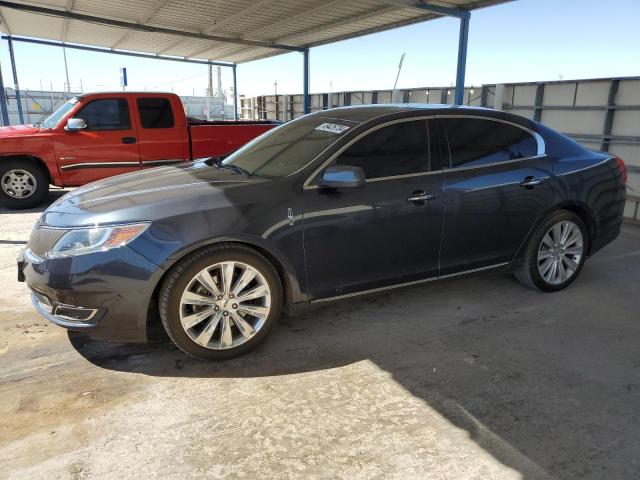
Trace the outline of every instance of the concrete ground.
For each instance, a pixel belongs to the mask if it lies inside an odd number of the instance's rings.
[[[93,341],[81,335],[70,335],[35,315],[25,286],[16,282],[15,253],[24,246],[38,212],[19,213],[2,210],[0,222],[0,478],[211,478],[478,479],[640,479],[640,227],[625,227],[620,238],[589,261],[578,280],[564,293],[544,294],[524,288],[507,275],[494,275],[446,281],[327,307],[297,318],[283,318],[263,347],[244,357],[222,363],[205,364],[186,357],[170,345],[122,345]]]

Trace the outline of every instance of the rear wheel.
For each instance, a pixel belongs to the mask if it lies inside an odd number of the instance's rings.
[[[162,286],[159,302],[161,319],[168,334],[174,343],[187,354],[203,360],[222,360],[242,354],[257,346],[266,336],[280,315],[282,302],[282,289],[277,272],[267,259],[248,247],[223,245],[204,248],[180,261],[170,272]]]
[[[0,161],[0,201],[4,207],[15,209],[23,209],[35,207],[44,201],[49,191],[49,182],[48,175],[41,166],[31,161],[14,159],[15,160]]]
[[[529,240],[522,263],[515,273],[516,278],[522,283],[530,287],[549,292],[563,289],[573,282],[580,272],[585,262],[589,239],[588,232],[584,223],[579,216],[571,212],[563,210],[554,213],[538,227]]]

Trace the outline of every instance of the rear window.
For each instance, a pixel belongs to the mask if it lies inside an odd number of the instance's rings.
[[[142,128],[147,129],[153,129],[172,128],[174,125],[174,118],[172,109],[169,100],[165,98],[138,98],[137,103]]]
[[[451,156],[451,164],[452,168],[459,167],[476,166],[531,157],[537,155],[537,142],[533,135],[522,128],[501,122],[477,118],[443,118],[442,123],[446,129]]]

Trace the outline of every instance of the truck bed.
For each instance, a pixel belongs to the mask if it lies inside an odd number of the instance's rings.
[[[237,149],[246,143],[265,132],[273,128],[279,122],[265,121],[207,121],[189,118],[187,120],[191,144],[191,158],[195,159],[220,155],[224,155]]]

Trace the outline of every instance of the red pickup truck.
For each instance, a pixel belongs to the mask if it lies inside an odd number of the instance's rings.
[[[225,155],[278,124],[273,122],[209,122],[187,118],[179,97],[175,94],[114,92],[82,95],[69,100],[41,122],[36,124],[0,128],[0,203],[9,208],[30,208],[40,203],[46,198],[50,184],[62,187],[78,186],[107,177],[140,169],[208,157]]]

